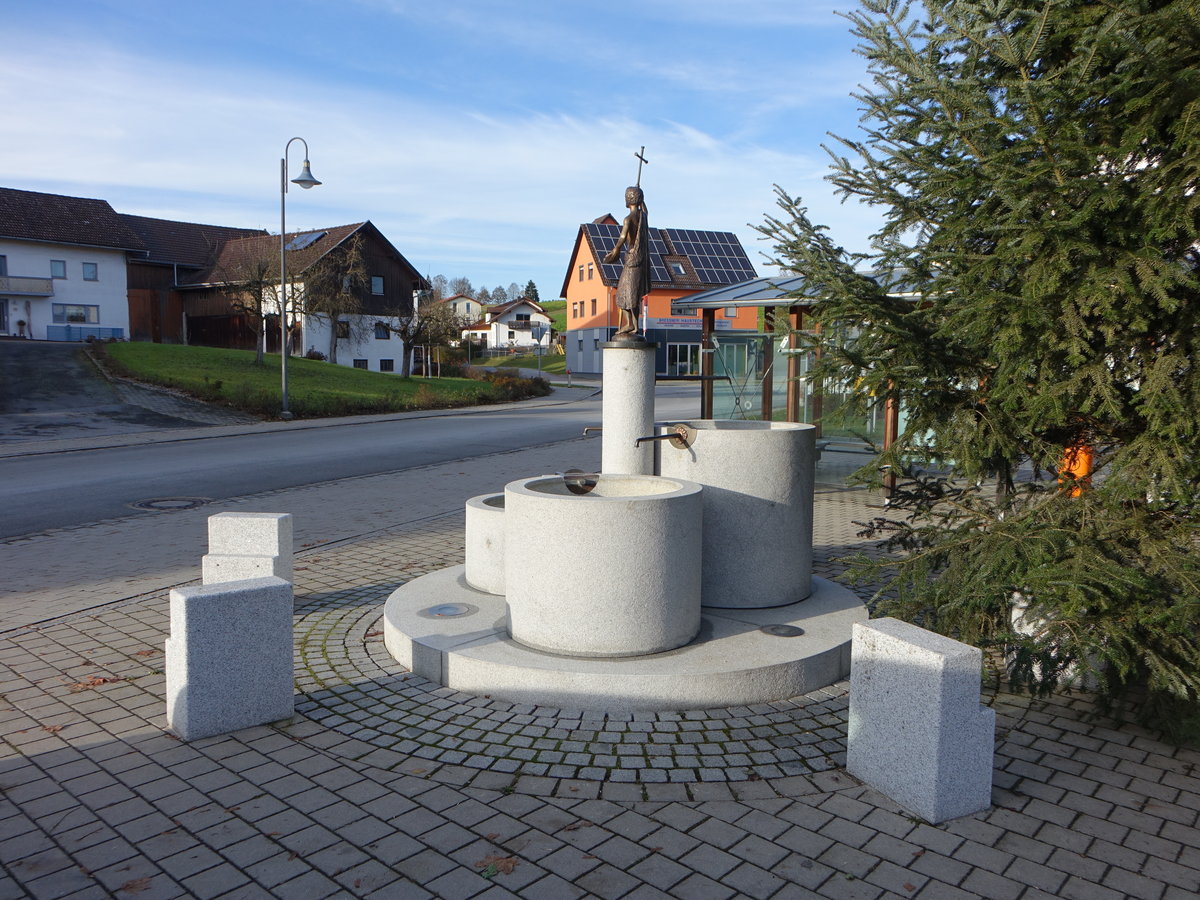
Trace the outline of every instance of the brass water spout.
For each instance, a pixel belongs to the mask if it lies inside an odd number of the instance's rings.
[[[675,449],[685,449],[689,447],[695,435],[688,426],[682,423],[672,426],[670,431],[664,434],[641,437],[635,440],[635,447],[640,447],[643,442],[668,440]]]

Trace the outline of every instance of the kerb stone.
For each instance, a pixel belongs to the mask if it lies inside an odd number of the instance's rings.
[[[995,711],[980,704],[981,650],[895,619],[886,618],[853,625],[847,771],[924,819],[934,824],[983,810],[990,806],[994,747]]]
[[[166,642],[165,678],[168,726],[183,739],[192,740],[289,718],[293,715],[293,595],[291,583],[276,577],[262,578],[175,589],[170,592],[170,635]]]

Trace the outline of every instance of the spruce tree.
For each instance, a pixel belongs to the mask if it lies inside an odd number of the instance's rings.
[[[908,414],[900,438],[862,477],[884,464],[905,475],[891,500],[892,514],[871,523],[870,531],[886,538],[880,610],[1005,653],[1013,680],[1047,691],[1068,671],[1095,676],[1110,695],[1132,685],[1149,687],[1148,712],[1172,709],[1169,718],[1200,736],[1200,543],[1200,371],[1196,368],[1200,298],[1200,16],[1196,0],[861,0],[861,10],[848,16],[873,80],[858,96],[865,110],[860,138],[836,140],[830,179],[844,195],[882,208],[883,222],[866,253],[848,253],[808,217],[801,200],[777,188],[779,210],[759,229],[773,241],[778,265],[805,275],[822,326],[820,375],[852,390],[851,412],[894,398]],[[1090,473],[1069,474],[1063,460],[1079,450],[1093,453]],[[1013,603],[1029,604],[1024,631],[1012,627]],[[880,575],[864,558],[856,573]]]

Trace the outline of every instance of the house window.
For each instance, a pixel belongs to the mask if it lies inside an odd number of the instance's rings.
[[[724,310],[724,318],[735,318],[737,314],[737,307],[725,307]]]
[[[597,301],[594,297],[591,300],[591,315],[595,316],[597,312]]]
[[[361,369],[365,370],[368,369],[368,360],[364,359],[353,359],[353,367],[357,369]]]
[[[509,330],[508,333],[508,340],[512,341],[515,340],[516,336],[515,332],[513,330]]]
[[[52,259],[50,262],[50,268],[51,278],[56,279],[65,279],[67,276],[65,260],[56,260]]]
[[[394,372],[394,359],[381,359],[379,362],[379,372]]]
[[[378,340],[386,340],[390,339],[391,333],[389,328],[383,322],[376,322],[374,326],[374,337]]]
[[[384,276],[371,276],[371,293],[374,295],[381,295],[385,293],[384,286]]]
[[[593,350],[600,350],[599,344],[600,344],[599,338],[593,338]]]
[[[587,276],[588,280],[592,280],[594,275],[594,265],[591,261],[587,265]]]
[[[584,342],[582,338],[578,338],[578,349],[581,353],[583,350],[583,346]]]
[[[680,262],[674,261],[669,264],[673,275],[682,276],[686,274],[683,264]]]
[[[582,264],[579,267],[579,281],[583,282],[584,278],[584,272],[585,270]]]
[[[6,256],[0,254],[0,277],[8,275],[7,268]]]
[[[336,324],[336,335],[338,339],[349,339],[350,335],[350,327],[348,321],[339,320]]]
[[[57,324],[97,324],[99,320],[99,305],[61,304],[52,304],[52,312],[53,322]]]
[[[82,262],[82,277],[84,281],[98,281],[98,264],[93,262]]]
[[[526,313],[517,313],[515,316],[515,320],[519,323],[529,323],[531,319],[531,315]]]

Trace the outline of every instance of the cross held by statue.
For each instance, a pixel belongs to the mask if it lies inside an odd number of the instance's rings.
[[[643,164],[648,164],[648,160],[644,156],[644,144],[639,151],[635,152],[635,156],[639,161],[636,184],[636,186],[640,187],[640,177]]]

